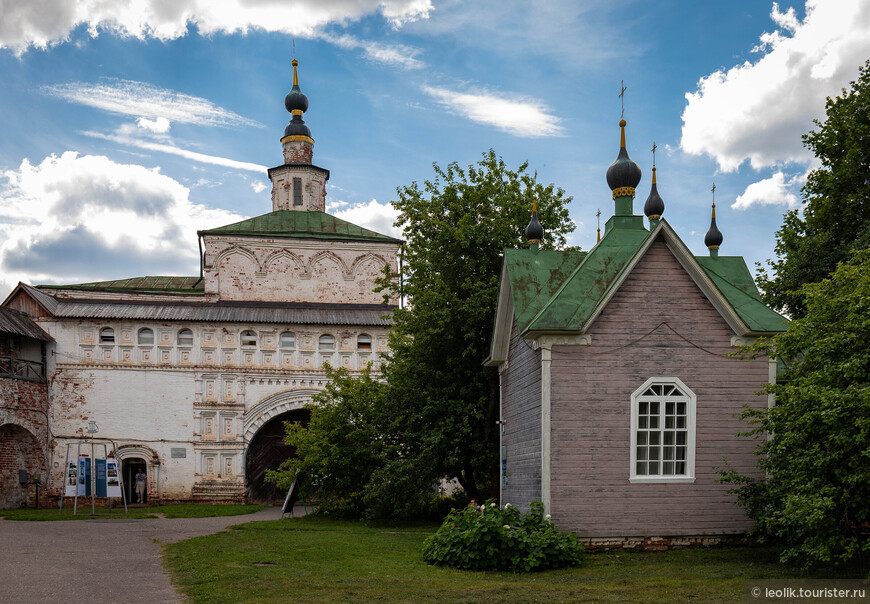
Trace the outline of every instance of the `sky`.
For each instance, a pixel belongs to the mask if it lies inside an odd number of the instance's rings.
[[[695,254],[706,254],[702,239],[709,225],[713,183],[723,255],[743,255],[750,267],[774,257],[775,234],[786,211],[801,206],[801,185],[818,163],[800,139],[824,118],[826,97],[840,95],[870,56],[870,0],[809,0],[804,3],[595,0],[0,0],[0,300],[18,283],[76,283],[148,275],[197,275],[197,232],[272,211],[266,169],[283,163],[280,140],[289,117],[282,100],[291,87],[294,46],[301,88],[310,101],[304,118],[314,137],[314,163],[330,170],[327,211],[362,226],[394,235],[396,188],[434,178],[432,164],[475,164],[490,147],[513,169],[526,161],[542,183],[555,183],[574,199],[568,207],[576,227],[568,242],[588,250],[596,241],[596,211],[604,222],[614,211],[604,172],[617,155],[623,99],[628,151],[644,172],[633,207],[639,215],[649,191],[654,142],[658,189],[665,202],[664,216]]]

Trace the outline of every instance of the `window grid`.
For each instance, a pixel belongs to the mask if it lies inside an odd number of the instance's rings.
[[[688,437],[687,414],[687,396],[672,384],[654,384],[641,394],[638,400],[636,456],[636,466],[635,471],[637,476],[683,476],[687,474],[687,445]]]
[[[302,182],[302,178],[293,178],[293,206],[299,206],[303,205]]]

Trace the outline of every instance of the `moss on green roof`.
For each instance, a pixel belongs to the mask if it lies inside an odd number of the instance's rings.
[[[158,293],[191,294],[197,295],[204,294],[204,281],[199,277],[159,276],[146,276],[115,280],[66,285],[37,285],[41,289],[61,289],[91,291],[133,291],[141,293]]]
[[[363,228],[326,213],[317,211],[300,211],[280,210],[221,227],[200,231],[202,235],[246,236],[265,237],[363,241],[401,243],[401,240]]]
[[[698,263],[748,327],[753,331],[766,332],[777,332],[787,330],[789,321],[764,304],[743,258],[738,256],[730,256],[714,258],[707,256],[695,256]]]
[[[557,251],[526,249],[506,249],[505,254],[505,262],[511,283],[511,287],[516,317],[520,331],[525,330],[529,323],[550,299],[569,274],[579,265],[586,253],[577,251]]]
[[[528,329],[535,331],[580,331],[592,315],[599,303],[607,294],[623,271],[635,256],[650,233],[642,228],[613,228],[608,230],[602,238],[585,256],[582,261],[561,285],[559,289],[529,323]]]
[[[574,252],[545,252],[533,250],[504,250],[514,305],[514,313],[520,332],[574,331],[581,332],[602,302],[606,300],[624,272],[645,246],[652,233],[644,228],[639,217],[616,217],[608,221],[608,229],[601,241],[586,254]],[[736,256],[714,258],[691,255],[747,327],[754,332],[777,332],[786,330],[789,322],[764,304],[743,258]],[[668,236],[679,238],[668,226]]]

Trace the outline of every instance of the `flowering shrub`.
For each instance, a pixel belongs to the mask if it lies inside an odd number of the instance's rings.
[[[491,501],[481,506],[470,505],[465,508],[452,510],[436,533],[424,541],[423,558],[429,564],[446,566],[467,570],[495,570],[519,572],[526,572],[581,565],[583,548],[573,534],[559,532],[549,518],[543,516],[543,504],[537,501],[532,503],[530,511],[523,516],[515,506],[506,504],[503,510]]]

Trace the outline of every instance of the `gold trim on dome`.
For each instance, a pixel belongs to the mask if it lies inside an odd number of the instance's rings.
[[[529,239],[528,242],[531,243],[539,243],[542,241],[539,239]]]
[[[620,187],[613,190],[613,198],[615,199],[619,197],[629,196],[634,197],[635,195],[635,187]]]
[[[652,215],[648,216],[648,219],[651,220],[658,219],[662,216],[657,214],[656,215]]]
[[[294,109],[292,110],[291,111],[291,115],[295,116],[297,115],[301,117],[303,115],[303,111],[299,109]]]
[[[708,246],[708,249],[715,250],[713,249],[718,250],[719,248],[719,246],[718,245],[714,245],[712,246]]]
[[[313,144],[314,140],[310,137],[303,135],[292,135],[283,137],[280,141],[283,144],[290,142],[300,141],[309,143]]]

